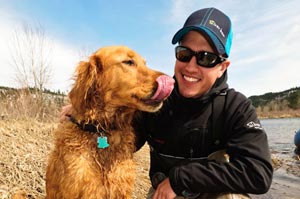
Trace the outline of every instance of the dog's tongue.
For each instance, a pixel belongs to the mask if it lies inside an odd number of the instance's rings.
[[[158,82],[158,87],[155,93],[151,98],[151,100],[161,101],[167,98],[171,93],[174,87],[174,83],[175,83],[174,79],[166,75],[160,75],[156,80],[157,84]]]

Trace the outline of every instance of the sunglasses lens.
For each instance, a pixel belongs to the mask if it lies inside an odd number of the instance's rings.
[[[175,50],[176,55],[176,59],[177,59],[182,62],[189,62],[191,59],[193,55],[193,54],[189,49],[179,46],[177,46]]]
[[[203,53],[198,54],[197,59],[197,64],[205,67],[214,67],[217,63],[218,65],[218,56],[214,54],[206,52],[201,52]]]

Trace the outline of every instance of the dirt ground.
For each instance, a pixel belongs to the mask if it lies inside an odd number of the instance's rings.
[[[0,160],[0,199],[10,199],[13,193],[20,192],[25,192],[28,199],[36,199],[45,197],[45,171],[48,154],[52,147],[52,137],[51,132],[56,127],[56,123],[42,123],[30,121],[0,120],[0,147],[1,151]],[[300,160],[296,158],[291,158],[291,160],[282,160],[274,154],[273,159],[276,170],[274,174],[274,179],[269,193],[259,196],[252,195],[253,198],[262,199],[300,199]],[[149,149],[146,144],[142,149],[135,154],[135,159],[138,165],[137,170],[137,179],[133,199],[139,199],[146,198],[150,186],[150,182],[148,177],[149,161]]]

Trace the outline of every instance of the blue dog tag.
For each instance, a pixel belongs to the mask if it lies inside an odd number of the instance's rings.
[[[97,140],[98,146],[98,148],[103,149],[108,147],[109,145],[109,143],[107,141],[107,137],[105,136],[100,136],[100,138],[99,136]]]

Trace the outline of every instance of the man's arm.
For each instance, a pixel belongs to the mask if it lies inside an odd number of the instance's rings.
[[[267,138],[267,136],[263,128],[261,127],[254,108],[249,101],[243,95],[235,94],[237,96],[231,96],[234,100],[229,100],[225,118],[225,127],[224,131],[226,139],[225,149],[230,157],[230,163],[220,163],[213,161],[202,161],[204,162],[191,161],[173,168],[169,174],[170,182],[173,189],[178,195],[185,191],[194,193],[217,192],[231,192],[248,193],[261,194],[267,192],[271,184],[273,171]]]

